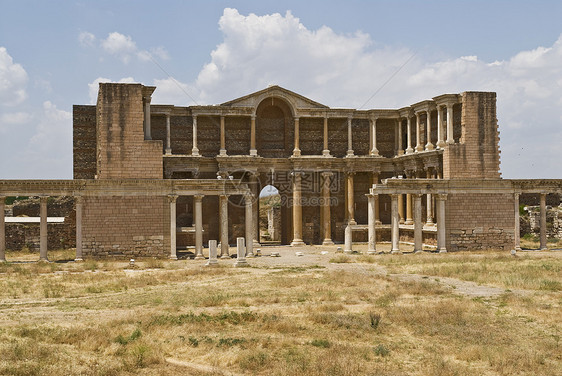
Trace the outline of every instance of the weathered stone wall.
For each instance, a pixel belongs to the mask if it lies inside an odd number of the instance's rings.
[[[73,108],[73,179],[94,179],[96,172],[96,106],[74,105]]]
[[[170,239],[169,234],[170,230],[169,205],[166,197],[144,196],[133,197],[85,197],[83,211],[83,251],[84,257],[106,257],[110,256],[123,257],[153,256],[164,257],[170,255]]]
[[[300,150],[302,155],[321,155],[323,148],[323,126],[324,122],[322,118],[301,118],[299,122]]]
[[[496,116],[496,94],[488,92],[463,92],[462,97],[462,124],[463,132],[459,143],[448,145],[443,154],[443,173],[445,179],[465,178],[480,179],[497,179],[501,177],[499,170],[500,159],[499,154],[499,134]]]
[[[25,247],[33,251],[39,251],[40,243],[40,227],[39,223],[7,223],[5,228],[6,234],[6,248],[9,250],[20,250]],[[47,227],[48,233],[48,239],[47,246],[49,250],[75,248],[75,228],[74,223],[64,223],[48,223]]]
[[[101,83],[98,95],[96,132],[97,138],[97,175],[99,179],[136,179],[163,178],[162,141],[158,140],[145,141],[143,127],[144,114],[143,109],[143,86],[139,84],[125,84]]]
[[[468,250],[484,250],[488,249],[509,250],[514,247],[514,227],[515,215],[513,207],[514,203],[513,195],[509,194],[451,194],[447,196],[446,207],[446,230],[448,234],[447,243],[447,249],[451,251]]]

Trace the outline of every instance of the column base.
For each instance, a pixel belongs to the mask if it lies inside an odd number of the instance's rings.
[[[304,246],[305,244],[303,240],[301,239],[295,239],[291,242],[290,246]]]
[[[430,143],[425,145],[425,150],[428,151],[434,150],[434,145]]]
[[[376,150],[371,150],[370,155],[371,156],[378,157],[380,156],[378,150],[374,149]]]
[[[441,249],[440,248],[439,253],[447,253],[447,250],[445,249]]]
[[[454,144],[455,143],[454,140],[448,140],[447,139],[446,144]]]
[[[215,259],[211,260],[209,260],[204,266],[210,267],[214,267],[218,266],[218,261]]]
[[[421,145],[417,145],[415,148],[415,152],[420,152],[424,151],[424,147]]]
[[[331,239],[327,238],[328,239],[324,239],[322,243],[323,246],[329,245],[333,245],[335,244]]]
[[[353,219],[348,221],[348,225],[357,225],[357,222]]]
[[[224,259],[231,259],[231,257],[227,254],[223,255],[219,258]]]
[[[219,156],[227,156],[227,153],[225,149],[220,149],[219,154]]]
[[[172,260],[178,260],[178,257],[176,256],[170,256],[169,259]]]
[[[412,219],[408,219],[403,223],[406,225],[413,225],[413,221]]]
[[[413,149],[410,147],[408,147],[405,152],[405,154],[411,154],[413,153]]]
[[[400,219],[399,222],[399,224],[406,224],[405,220],[404,219]]]
[[[258,156],[257,151],[256,149],[251,149],[250,152],[250,156]]]
[[[446,146],[446,144],[443,140],[439,140],[441,141],[438,141],[437,146],[437,148],[442,149]]]
[[[196,255],[194,259],[195,260],[203,260],[206,258],[202,255]]]
[[[389,253],[394,254],[401,254],[399,255],[403,254],[402,251],[398,250],[393,250]]]
[[[37,261],[40,263],[50,263],[50,261],[46,258],[41,258]]]
[[[299,149],[294,149],[293,152],[292,156],[295,157],[300,157],[301,155],[301,150]]]
[[[376,250],[368,250],[367,253],[367,255],[375,255],[377,253]]]
[[[355,157],[354,152],[353,150],[347,150],[346,156],[349,157],[353,157],[354,155]]]
[[[193,156],[200,156],[199,151],[199,149],[197,148],[193,148],[191,154]]]
[[[83,258],[76,258],[75,257],[74,262],[82,262],[84,261]],[[4,261],[6,260],[0,260],[0,262]]]
[[[352,254],[353,252],[353,250],[346,249],[342,252],[344,252],[344,254]]]
[[[426,253],[422,250],[415,250],[414,253],[417,254]]]
[[[330,150],[323,150],[322,153],[323,156],[327,157],[331,157]]]
[[[432,220],[430,221],[426,221],[425,225],[428,226],[434,226],[436,225]]]
[[[382,225],[382,222],[380,220],[376,220],[375,223],[375,225]]]
[[[245,259],[239,259],[241,260],[237,260],[234,264],[234,267],[248,267],[250,266]]]
[[[172,153],[171,149],[165,149],[165,155],[172,155]]]
[[[405,151],[404,153],[404,150],[398,150],[398,156],[400,156],[404,155]]]
[[[253,243],[253,246],[254,248],[261,247],[261,245],[258,241],[254,239],[252,245]]]

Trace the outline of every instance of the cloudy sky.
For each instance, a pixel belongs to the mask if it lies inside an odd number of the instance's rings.
[[[472,90],[497,92],[502,174],[504,178],[562,178],[562,1],[540,0],[404,1],[318,1],[126,1],[52,1],[0,0],[0,178],[72,178],[72,105],[94,103],[99,81],[138,82],[157,86],[152,103],[172,103],[177,105],[216,104],[277,84],[329,106],[355,108],[398,108],[441,94]]]

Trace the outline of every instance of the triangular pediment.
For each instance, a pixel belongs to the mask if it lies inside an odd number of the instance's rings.
[[[292,106],[297,109],[327,109],[329,107],[314,101],[301,95],[276,85],[272,85],[265,89],[221,104],[221,106],[238,107],[251,107],[256,108],[262,100],[271,97],[276,97],[284,99]]]

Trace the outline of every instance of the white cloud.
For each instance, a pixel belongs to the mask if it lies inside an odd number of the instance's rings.
[[[16,112],[14,113],[5,113],[0,115],[0,125],[4,124],[9,125],[19,125],[24,124],[28,122],[32,119],[32,115],[28,113],[24,112]]]
[[[26,71],[20,64],[14,63],[12,58],[7,51],[5,47],[0,47],[0,105],[13,106],[20,104],[27,98],[26,87],[28,79]]]
[[[97,100],[99,85],[99,83],[113,82],[122,83],[134,83],[136,82],[133,77],[129,77],[121,78],[120,80],[116,81],[112,80],[108,78],[98,77],[92,82],[88,84],[90,104],[96,104]]]
[[[128,64],[132,58],[137,58],[142,61],[149,61],[155,58],[163,60],[169,60],[169,55],[166,49],[161,46],[157,47],[153,47],[148,50],[138,48],[135,41],[133,41],[132,37],[118,32],[113,32],[108,34],[107,38],[100,41],[100,45],[103,51],[121,60],[124,64]],[[82,45],[93,46],[96,39],[95,35],[87,32],[82,32],[79,36],[79,40]]]
[[[95,35],[89,32],[81,32],[78,37],[79,42],[82,46],[87,47],[93,47],[95,43],[96,39]]]
[[[168,78],[164,79],[155,79],[153,83],[157,88],[152,97],[152,104],[172,104],[182,106],[186,106],[199,104],[197,98],[199,97],[197,89],[192,85],[180,82],[172,78]]]

